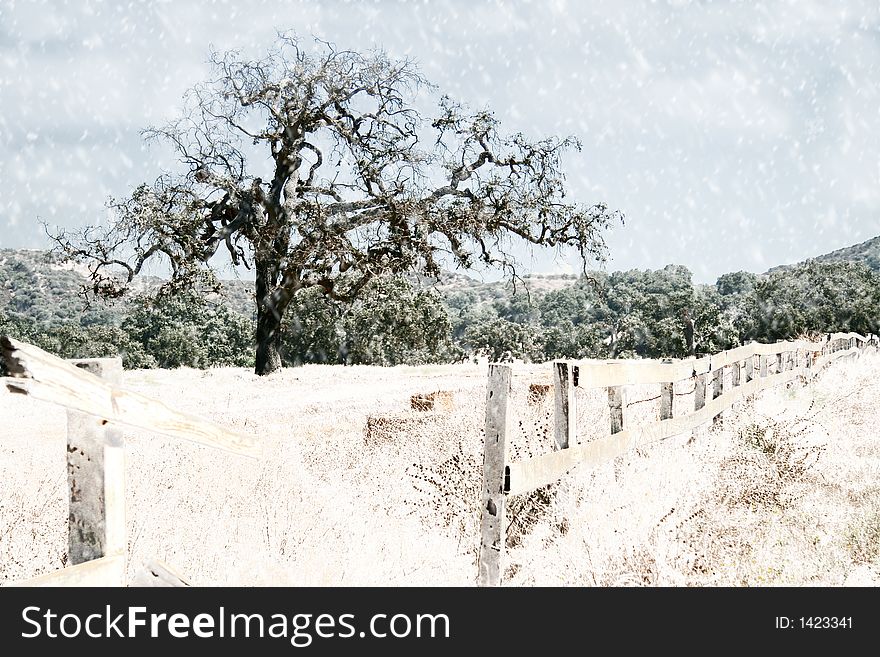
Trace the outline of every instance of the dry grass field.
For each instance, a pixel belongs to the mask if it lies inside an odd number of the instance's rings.
[[[126,372],[126,387],[257,436],[265,444],[264,459],[256,461],[143,433],[127,432],[127,504],[130,574],[150,557],[162,558],[197,585],[471,585],[475,582],[486,368],[472,365],[391,368],[307,366],[264,378],[236,369]],[[592,471],[575,471],[553,486],[510,500],[506,585],[664,585],[874,585],[880,582],[880,412],[880,355],[869,352],[859,360],[832,364],[813,384],[774,388],[728,412],[721,422],[634,452]],[[65,410],[2,391],[0,398],[0,583],[26,578],[64,567],[66,546]],[[513,454],[526,455],[550,449],[553,400],[529,394],[529,383],[549,384],[550,365],[515,365]],[[598,392],[582,393],[580,426],[585,434],[607,428],[607,410]],[[655,389],[645,386],[629,394],[628,422],[656,415]],[[453,409],[410,410],[410,396],[437,390],[453,391]],[[675,404],[693,403],[684,382]]]

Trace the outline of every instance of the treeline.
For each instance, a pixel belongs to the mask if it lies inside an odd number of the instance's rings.
[[[121,356],[125,369],[174,368],[184,366],[203,368],[218,366],[248,366],[252,364],[252,322],[231,310],[225,304],[210,301],[195,292],[154,297],[137,297],[127,306],[128,314],[115,323],[116,314],[108,313],[106,323],[94,322],[92,315],[83,315],[89,321],[43,321],[27,316],[0,312],[0,333],[29,342],[63,358],[93,358]]]
[[[712,286],[693,285],[691,272],[683,266],[668,266],[662,270],[595,273],[562,289],[540,293],[500,294],[488,299],[478,289],[464,288],[441,294],[436,289],[415,287],[405,277],[385,277],[372,282],[354,304],[340,304],[313,290],[300,291],[293,300],[283,328],[283,357],[288,365],[313,363],[390,365],[453,362],[480,355],[496,360],[507,356],[537,362],[560,358],[684,357],[689,351],[685,327],[692,325],[694,352],[711,353],[757,340],[765,342],[838,331],[877,332],[880,315],[880,275],[859,262],[812,262],[760,276],[745,272],[725,274]],[[0,311],[0,333],[26,340],[64,358],[122,356],[126,368],[253,366],[253,320],[204,295],[192,293],[136,298],[122,319],[101,323],[93,312],[79,322],[49,322]]]
[[[536,300],[520,294],[474,309],[465,293],[449,299],[453,320],[453,336],[473,350],[482,350],[491,358],[499,358],[506,352],[525,360],[542,361],[558,358],[650,358],[687,356],[686,325],[692,319],[696,353],[713,353],[753,341],[767,342],[838,331],[877,332],[880,315],[880,275],[860,262],[809,262],[761,276],[746,272],[727,273],[719,278],[714,286],[693,286],[691,273],[686,267],[671,265],[656,271],[635,270],[594,275],[564,289],[546,293]]]

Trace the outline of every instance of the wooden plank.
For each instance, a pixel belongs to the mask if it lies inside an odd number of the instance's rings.
[[[608,388],[608,399],[610,415],[610,431],[612,435],[624,430],[625,389],[623,386],[614,386]]]
[[[566,450],[547,453],[524,461],[508,464],[509,480],[509,494],[522,494],[556,481],[575,466],[582,465],[592,467],[602,464],[638,446],[665,439],[695,429],[746,396],[797,378],[802,373],[796,369],[780,374],[775,374],[765,378],[757,378],[736,388],[709,402],[701,409],[690,414],[657,422],[644,426],[625,430]]]
[[[822,369],[835,361],[845,357],[857,357],[861,351],[857,348],[852,349],[830,352],[818,358],[812,369],[814,373],[818,373]]]
[[[854,338],[862,342],[867,341],[867,337],[857,333],[853,332],[849,332],[847,333],[835,333],[829,334],[829,340],[833,341],[838,340],[848,340]]]
[[[30,579],[22,581],[10,583],[9,586],[22,587],[118,587],[124,582],[125,570],[125,558],[120,553],[92,560]]]
[[[579,379],[579,366],[565,361],[555,361],[553,365],[554,375],[555,422],[554,434],[558,449],[565,449],[578,443],[576,420],[577,416],[576,403],[576,379]]]
[[[767,344],[754,342],[734,349],[698,359],[690,359],[667,361],[660,361],[648,359],[590,360],[570,361],[580,368],[580,388],[596,388],[626,385],[656,384],[687,379],[730,365],[756,355],[775,355],[798,348],[805,348],[813,343],[803,341],[791,341]]]
[[[660,403],[660,420],[668,419],[673,417],[674,386],[673,382],[661,384]]]
[[[512,373],[510,365],[489,364],[486,407],[482,505],[481,514],[481,543],[478,566],[478,585],[483,586],[496,586],[500,584],[503,571],[503,559],[505,546],[506,454],[509,426],[509,395],[511,388]]]
[[[593,360],[569,361],[580,369],[578,388],[604,388],[622,385],[654,384],[687,379],[698,373],[708,372],[710,364],[709,356],[699,359],[689,359],[670,362],[661,362],[649,359],[631,359],[607,361]]]
[[[182,575],[163,562],[157,559],[153,559],[146,563],[144,567],[135,574],[130,585],[132,587],[189,587],[190,583],[184,579]]]
[[[70,563],[75,565],[111,554],[124,554],[126,547],[125,520],[125,464],[123,435],[118,428],[90,415],[73,410],[67,410],[67,459],[69,512],[68,517],[68,552]],[[122,381],[122,362],[120,358],[69,361],[74,365],[114,386],[120,386]]]
[[[27,394],[37,399],[57,404],[119,424],[197,443],[257,459],[262,450],[254,437],[226,429],[210,421],[171,409],[162,402],[112,385],[34,346],[6,337],[0,337],[0,349],[14,378],[5,381],[10,392]]]

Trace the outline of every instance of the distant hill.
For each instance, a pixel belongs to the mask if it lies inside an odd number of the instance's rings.
[[[880,271],[880,236],[877,236],[861,243],[833,251],[829,253],[818,256],[808,260],[819,262],[840,262],[844,261],[863,262],[870,268],[875,271]],[[803,263],[797,263],[794,265],[782,265],[771,268],[768,273],[775,271],[787,269]]]
[[[0,249],[0,312],[50,324],[57,324],[71,321],[83,324],[118,324],[127,313],[128,299],[86,307],[79,293],[88,276],[85,266],[65,262],[49,251]],[[501,281],[481,281],[456,272],[444,272],[439,281],[419,279],[421,285],[434,288],[446,299],[463,294],[474,304],[487,303],[511,294],[510,286]],[[221,295],[230,308],[244,316],[251,317],[254,312],[254,285],[252,281],[236,280],[224,280]],[[566,274],[533,274],[524,277],[530,293],[538,296],[549,291],[561,289],[574,283],[578,277]],[[162,280],[155,277],[136,277],[133,283],[134,293],[152,293],[162,284]]]
[[[127,313],[129,298],[114,302],[100,302],[87,309],[80,293],[83,284],[87,282],[88,270],[83,266],[64,261],[49,251],[0,249],[0,312],[13,316],[34,320],[51,325],[70,322],[86,325],[97,324],[118,324]],[[231,308],[242,315],[250,317],[253,311],[253,284],[245,281],[232,280],[224,282],[222,297]],[[163,281],[158,277],[144,276],[135,278],[131,287],[135,294],[148,294],[159,288]]]
[[[79,293],[89,274],[84,266],[64,262],[49,251],[0,249],[0,312],[52,324],[72,321],[83,324],[118,324],[127,313],[128,299],[86,308]],[[423,286],[436,289],[447,302],[459,306],[488,304],[512,296],[511,286],[503,281],[482,281],[458,272],[444,272],[439,280],[415,279]],[[864,242],[809,259],[820,262],[852,261],[862,262],[875,271],[880,271],[880,235]],[[254,315],[254,285],[252,281],[238,280],[224,280],[221,297],[231,309],[246,317]],[[548,292],[566,288],[577,281],[577,276],[569,274],[533,274],[524,276],[526,289],[518,285],[517,290],[538,297]],[[152,293],[163,283],[157,277],[137,277],[133,283],[134,293]],[[791,268],[798,264],[774,266],[767,273]]]

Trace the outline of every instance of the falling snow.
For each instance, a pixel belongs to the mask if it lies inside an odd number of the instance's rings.
[[[758,272],[876,236],[880,217],[880,11],[877,1],[740,3],[656,2],[525,3],[473,2],[176,2],[172,3],[22,2],[3,0],[0,9],[0,248],[46,248],[41,221],[68,227],[96,223],[104,214],[104,202],[175,165],[167,151],[143,144],[139,130],[174,115],[186,89],[206,77],[208,50],[237,48],[258,56],[271,42],[276,29],[313,34],[352,50],[382,46],[395,56],[411,56],[440,90],[475,107],[491,107],[507,129],[535,136],[564,133],[579,136],[585,149],[565,162],[572,194],[584,202],[604,201],[626,213],[627,221],[610,232],[611,269],[658,268],[672,262],[689,266],[698,281],[710,282],[723,272],[744,269]],[[545,253],[530,262],[535,272],[570,267]]]

